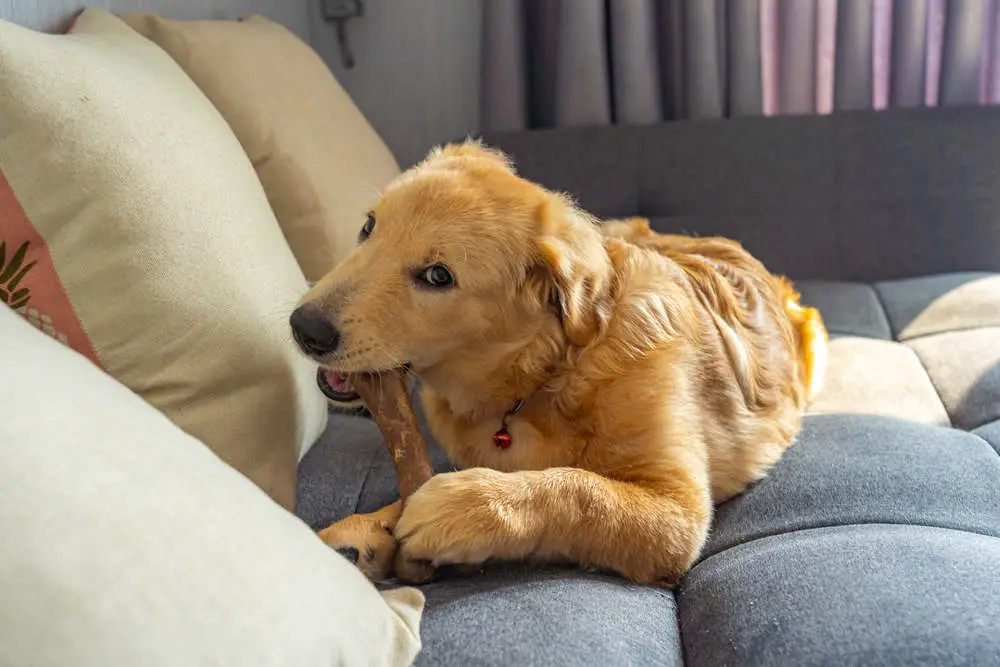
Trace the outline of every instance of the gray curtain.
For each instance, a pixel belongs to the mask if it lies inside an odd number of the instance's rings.
[[[664,120],[763,114],[814,113],[893,106],[982,104],[998,102],[996,29],[1000,4],[994,0],[484,0],[483,39],[483,128],[492,132],[540,127],[654,123]]]

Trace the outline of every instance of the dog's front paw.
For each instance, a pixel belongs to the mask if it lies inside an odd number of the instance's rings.
[[[489,469],[476,468],[457,472],[437,475],[422,486],[407,502],[397,525],[395,535],[399,543],[399,552],[396,558],[397,576],[410,581],[419,581],[430,576],[429,567],[456,564],[479,564],[491,558],[515,558],[525,555],[523,541],[527,526],[525,513],[510,492],[506,474]]]
[[[397,543],[392,531],[398,515],[398,504],[370,514],[355,514],[333,524],[319,532],[319,537],[328,545],[357,566],[365,576],[374,581],[384,581],[391,577],[393,570],[393,562],[397,552]]]

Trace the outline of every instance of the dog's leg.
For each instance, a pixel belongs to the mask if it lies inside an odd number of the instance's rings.
[[[583,469],[562,468],[504,473],[482,467],[435,476],[409,499],[394,532],[400,546],[396,559],[396,572],[401,578],[414,579],[409,568],[412,562],[428,561],[433,565],[481,563],[489,559],[569,561],[587,567],[613,571],[638,582],[673,586],[696,559],[706,538],[713,508],[706,480],[696,479],[689,468],[679,466],[654,480],[628,482],[611,479]]]
[[[392,576],[393,561],[397,548],[397,543],[393,533],[401,512],[401,502],[398,501],[375,512],[367,514],[355,514],[333,524],[319,532],[319,537],[329,546],[339,552],[355,564],[372,581],[384,581]]]

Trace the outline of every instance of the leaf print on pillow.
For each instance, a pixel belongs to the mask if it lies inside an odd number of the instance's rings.
[[[26,287],[17,289],[21,282],[38,261],[33,261],[23,265],[30,243],[25,241],[15,252],[8,262],[6,258],[7,247],[5,242],[0,242],[0,301],[8,305],[15,310],[25,306],[30,300],[31,296],[30,289]]]

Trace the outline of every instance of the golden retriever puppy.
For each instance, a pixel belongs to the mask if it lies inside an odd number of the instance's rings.
[[[307,293],[290,321],[298,344],[323,367],[320,384],[343,387],[344,374],[407,366],[422,382],[422,399],[433,433],[460,471],[434,476],[401,508],[398,502],[370,515],[355,515],[320,532],[326,543],[352,555],[368,576],[423,580],[440,564],[476,565],[492,559],[554,561],[614,572],[637,582],[672,586],[693,563],[704,545],[715,503],[726,500],[766,474],[795,437],[805,405],[820,384],[828,338],[817,310],[801,307],[794,289],[731,240],[657,235],[643,219],[598,223],[565,197],[519,177],[505,156],[472,141],[439,149],[388,186],[361,229],[359,248]]]

